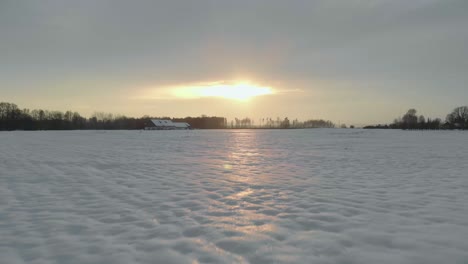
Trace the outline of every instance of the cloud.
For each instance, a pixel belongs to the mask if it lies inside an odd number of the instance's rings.
[[[214,81],[212,82],[206,82],[182,84],[161,88],[151,88],[143,89],[142,93],[134,98],[136,99],[153,100],[198,99],[208,97],[212,97],[245,101],[257,96],[272,95],[277,92],[269,86],[263,86],[247,81]]]

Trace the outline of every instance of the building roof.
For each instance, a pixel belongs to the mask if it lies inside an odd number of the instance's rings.
[[[187,123],[183,122],[175,122],[171,123],[176,127],[179,128],[187,128],[191,126]]]
[[[188,128],[191,126],[187,123],[183,122],[172,122],[171,120],[167,120],[151,119],[151,122],[157,127],[167,127],[184,128]]]
[[[155,119],[151,119],[151,122],[157,127],[172,127],[174,126],[172,121],[170,120],[163,120]]]

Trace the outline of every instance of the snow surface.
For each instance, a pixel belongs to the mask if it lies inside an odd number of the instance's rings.
[[[455,131],[407,131],[317,129],[313,130],[126,131],[0,132],[0,263],[10,264],[23,263],[321,263],[393,263],[468,263],[468,133]]]

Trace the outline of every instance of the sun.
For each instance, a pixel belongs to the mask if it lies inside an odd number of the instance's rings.
[[[249,82],[237,82],[233,83],[223,82],[212,82],[214,83],[209,83],[192,85],[180,87],[173,89],[173,94],[178,97],[185,98],[193,98],[214,97],[230,99],[242,101],[247,101],[252,98],[258,96],[264,95],[273,94],[273,91],[271,87],[268,87],[256,85]]]
[[[252,85],[248,83],[240,83],[236,84],[218,85],[211,86],[201,89],[200,94],[203,97],[220,97],[230,99],[243,100],[247,100],[253,97],[262,95],[271,94],[271,88],[267,87],[261,87]]]

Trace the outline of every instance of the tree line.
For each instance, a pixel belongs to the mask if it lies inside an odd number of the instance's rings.
[[[446,117],[444,121],[439,118],[426,118],[422,115],[418,115],[416,109],[409,109],[402,117],[395,119],[393,123],[389,124],[381,125],[369,126],[363,127],[370,129],[374,128],[385,129],[398,129],[411,130],[418,129],[427,130],[450,129],[450,130],[455,129],[465,130],[468,129],[468,106],[461,106],[453,109]]]
[[[119,129],[124,130],[143,129],[150,125],[151,119],[164,119],[171,120],[175,122],[187,122],[192,128],[199,129],[249,128],[287,129],[296,128],[334,128],[335,124],[331,121],[320,119],[314,119],[300,122],[297,118],[291,121],[288,117],[282,118],[260,118],[256,124],[253,119],[247,117],[242,119],[236,118],[229,123],[225,117],[211,117],[204,115],[197,117],[174,118],[168,117],[158,117],[144,116],[140,118],[129,117],[101,112],[96,112],[88,118],[84,117],[77,112],[69,111],[64,112],[58,111],[51,111],[39,109],[32,110],[19,108],[16,104],[4,102],[0,102],[0,130],[102,130],[114,130]]]
[[[185,122],[191,125],[192,128],[203,129],[244,128],[265,128],[272,129],[276,128],[280,129],[303,128],[336,128],[335,124],[331,121],[320,119],[315,119],[304,121],[300,121],[296,119],[291,121],[288,117],[282,118],[260,118],[256,124],[253,119],[247,117],[242,119],[236,118],[229,122],[223,117],[211,117],[207,116],[178,118],[144,116],[140,118],[121,116],[117,116],[109,113],[99,112],[95,112],[92,116],[88,118],[81,116],[78,112],[66,111],[66,112],[37,109],[32,110],[26,109],[20,109],[16,104],[4,102],[0,102],[0,130],[49,130],[104,129],[108,130],[119,129],[131,130],[134,129],[142,129],[149,125],[150,119],[167,119],[177,122]],[[416,109],[410,109],[401,117],[396,119],[390,124],[369,126],[363,127],[369,129],[373,128],[388,129],[429,129],[433,130],[440,129],[459,129],[464,130],[468,129],[468,106],[461,106],[453,109],[446,117],[444,121],[439,118],[426,118],[422,115],[419,116]]]
[[[294,129],[305,128],[334,128],[335,124],[328,120],[319,119],[315,119],[304,121],[300,121],[297,119],[291,120],[287,117],[283,118],[277,117],[276,119],[270,118],[262,118],[258,120],[258,123],[255,123],[253,119],[247,117],[242,119],[236,118],[229,123],[228,128],[252,128],[275,129]]]
[[[186,122],[190,124],[192,128],[203,129],[225,128],[227,123],[226,119],[222,117],[210,117],[206,116],[196,117],[177,118],[163,117],[156,117],[144,116],[140,118],[136,118],[123,116],[116,116],[109,113],[99,112],[95,112],[91,117],[87,118],[82,116],[77,112],[68,111],[64,112],[58,111],[51,111],[39,109],[30,110],[28,109],[20,109],[17,105],[12,103],[0,102],[0,130],[94,130],[116,130],[120,129],[124,130],[143,129],[148,125],[151,119],[168,119],[177,122]]]

